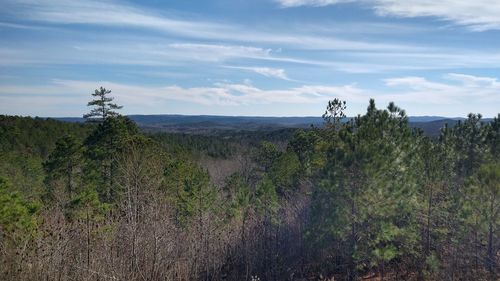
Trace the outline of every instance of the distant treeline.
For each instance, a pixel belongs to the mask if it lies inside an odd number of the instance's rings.
[[[322,127],[324,122],[322,117],[250,117],[228,116],[209,116],[201,115],[197,116],[183,115],[130,115],[126,116],[137,123],[140,128],[147,132],[161,132],[219,136],[222,135],[234,135],[240,132],[243,134],[250,133],[259,135],[263,132],[270,131],[283,131],[301,128],[306,129],[313,127]],[[438,137],[441,129],[444,125],[453,126],[459,121],[463,121],[467,118],[450,118],[435,116],[418,116],[416,117],[408,117],[410,127],[420,129],[426,134],[432,137]],[[68,122],[84,122],[85,118],[55,118],[58,120]],[[341,122],[347,122],[355,117],[344,117]],[[492,118],[483,119],[484,122],[491,122]]]

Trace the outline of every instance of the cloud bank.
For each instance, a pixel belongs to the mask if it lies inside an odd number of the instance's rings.
[[[424,104],[428,106],[451,107],[467,102],[488,116],[496,115],[494,104],[500,104],[500,81],[496,78],[454,73],[448,73],[443,77],[443,81],[432,81],[422,77],[412,76],[391,78],[383,80],[386,88],[378,91],[371,90],[355,85],[305,85],[294,87],[275,89],[263,89],[248,83],[216,83],[206,87],[184,87],[176,85],[158,86],[143,86],[121,83],[102,81],[54,80],[49,84],[38,86],[8,86],[0,88],[0,111],[8,112],[11,104],[36,103],[39,108],[59,106],[63,103],[84,104],[89,97],[89,90],[101,86],[111,89],[118,102],[128,107],[142,107],[148,109],[158,109],[172,101],[177,101],[209,106],[231,106],[268,105],[273,104],[288,105],[319,104],[321,109],[327,101],[336,98],[344,99],[350,104],[366,104],[370,98],[375,98],[378,103],[386,104],[392,101],[405,104]],[[492,104],[491,108],[478,108],[482,103]],[[468,113],[464,111],[463,116]]]

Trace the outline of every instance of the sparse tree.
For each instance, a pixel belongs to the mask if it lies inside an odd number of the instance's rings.
[[[109,96],[112,90],[108,90],[102,87],[98,88],[100,89],[96,89],[92,96],[97,97],[86,105],[94,107],[89,113],[82,116],[89,122],[96,122],[100,123],[107,119],[107,118],[119,116],[119,114],[115,111],[120,109],[123,107],[111,102],[115,99]]]
[[[336,130],[338,130],[340,125],[342,121],[346,116],[345,111],[347,107],[346,105],[346,101],[343,101],[337,98],[335,98],[335,99],[328,102],[327,108],[325,112],[322,116],[325,121],[325,126],[328,128],[332,128]]]

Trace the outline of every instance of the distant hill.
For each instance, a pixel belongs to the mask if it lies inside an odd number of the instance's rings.
[[[324,121],[321,117],[261,117],[239,116],[196,115],[128,115],[128,117],[137,123],[143,130],[152,131],[177,132],[195,134],[217,134],[218,132],[231,130],[242,131],[273,130],[288,128],[308,128],[312,126],[321,127]],[[438,116],[413,116],[408,118],[412,127],[421,129],[427,134],[434,137],[439,135],[440,128],[446,123],[453,127],[459,120],[465,120],[465,118],[450,118]],[[53,118],[61,121],[72,122],[84,122],[83,118],[68,117],[70,118]],[[485,119],[486,122],[491,119]]]
[[[142,128],[151,131],[177,132],[203,134],[213,134],[214,132],[231,130],[244,131],[273,130],[287,128],[307,128],[311,126],[322,126],[324,120],[320,117],[257,117],[235,116],[196,115],[128,115],[128,117],[134,121]],[[84,118],[54,118],[58,120],[69,122],[83,122]]]
[[[299,126],[320,125],[324,122],[321,117],[264,117],[242,116],[228,116],[206,115],[128,115],[128,117],[137,123],[144,126],[155,125],[163,126],[185,124],[194,126],[208,124],[216,124],[228,126],[234,125],[247,124],[252,125],[277,126],[281,127],[286,126],[295,127]],[[57,120],[69,122],[83,122],[84,118],[72,117],[56,117]]]
[[[459,119],[438,119],[440,120],[435,120],[427,122],[423,121],[417,122],[410,122],[410,126],[414,128],[418,128],[422,130],[425,134],[431,137],[438,137],[440,133],[441,128],[443,128],[445,124],[448,124],[448,126],[452,127],[456,125],[458,123]]]
[[[439,116],[410,116],[409,119],[410,122],[413,123],[432,122],[445,120],[456,121],[461,120],[465,120],[465,118],[460,117],[456,117],[452,118]]]

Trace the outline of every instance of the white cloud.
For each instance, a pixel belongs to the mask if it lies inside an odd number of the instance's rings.
[[[287,75],[285,70],[283,69],[278,68],[262,67],[250,67],[230,66],[224,66],[225,68],[236,69],[254,72],[261,75],[268,77],[276,78],[289,81],[292,81]]]
[[[259,88],[248,83],[216,83],[211,86],[203,87],[183,87],[175,85],[163,86],[140,86],[111,82],[64,80],[53,80],[50,85],[38,86],[8,86],[0,88],[0,99],[9,99],[9,103],[2,104],[12,104],[12,100],[25,100],[29,97],[43,98],[48,103],[53,100],[57,101],[62,95],[66,99],[73,99],[84,105],[83,101],[89,94],[91,89],[101,85],[112,90],[116,99],[127,107],[141,105],[148,107],[155,106],[169,100],[174,100],[206,105],[232,106],[256,104],[270,104],[274,103],[295,104],[307,104],[321,102],[338,97],[348,100],[368,100],[368,95],[364,91],[352,85],[332,86],[304,86],[285,89],[268,90]]]
[[[194,58],[198,60],[215,61],[222,60],[228,58],[244,58],[265,59],[271,57],[271,49],[265,49],[256,47],[232,45],[212,44],[179,43],[175,43],[168,46],[172,48],[183,52],[188,53],[190,58]]]
[[[411,115],[440,114],[447,116],[464,116],[469,112],[480,112],[487,116],[497,115],[500,102],[500,81],[496,78],[453,73],[443,75],[444,81],[433,81],[426,78],[413,76],[384,79],[386,88],[373,91],[354,85],[339,85],[335,86],[317,85],[306,85],[277,89],[265,89],[258,87],[247,81],[241,83],[221,82],[199,87],[184,87],[176,85],[156,86],[141,86],[123,83],[99,81],[54,80],[49,84],[38,86],[5,86],[0,88],[0,112],[8,114],[20,107],[28,114],[45,115],[81,115],[86,110],[85,105],[89,97],[91,90],[101,85],[112,90],[117,102],[124,105],[128,113],[141,113],[152,112],[165,113],[165,108],[174,100],[194,105],[232,107],[255,105],[321,105],[334,98],[344,99],[349,103],[348,113],[352,115],[362,113],[369,98],[375,98],[378,104],[386,104],[393,101],[407,110]],[[34,109],[29,105],[38,104]],[[71,107],[71,111],[64,111]]]
[[[43,1],[31,0],[6,0],[5,5],[8,8],[5,12],[27,19],[44,22],[60,24],[79,24],[128,27],[133,27],[154,29],[176,34],[181,34],[198,37],[203,36],[212,36],[218,32],[222,32],[226,27],[215,23],[189,21],[162,16],[133,6],[119,4],[113,1],[101,1],[89,0],[83,1],[61,0],[47,0]]]
[[[318,7],[325,6],[342,3],[353,2],[357,0],[277,0],[278,3],[283,7],[290,7],[309,6]]]
[[[248,59],[282,61],[289,61],[289,58],[281,58],[271,54],[271,49],[265,49],[257,47],[237,45],[178,43],[159,40],[155,41],[150,38],[132,39],[103,38],[99,43],[83,43],[71,46],[71,42],[60,42],[52,44],[37,46],[0,48],[0,65],[53,64],[117,64],[140,65],[172,65],[182,63],[190,63],[194,61],[203,63],[222,62],[237,59]]]
[[[209,105],[238,105],[278,103],[297,104],[321,102],[326,101],[335,97],[352,98],[357,99],[361,96],[366,95],[364,91],[352,85],[334,86],[304,86],[292,88],[276,90],[267,90],[259,88],[247,83],[240,84],[236,83],[215,83],[214,85],[206,87],[182,87],[174,85],[162,87],[158,87],[136,86],[124,84],[108,82],[97,83],[95,82],[79,81],[57,80],[57,84],[75,91],[87,91],[96,85],[101,85],[113,89],[117,97],[132,102],[141,104],[150,102],[152,100],[176,100]]]
[[[413,77],[415,76],[386,79],[385,82],[386,86],[393,88],[397,88],[399,93],[396,95],[388,95],[387,98],[395,100],[399,100],[408,101],[416,103],[429,104],[427,103],[444,105],[459,104],[465,106],[477,103],[487,104],[492,102],[495,103],[500,103],[500,82],[497,78],[468,75],[462,74],[450,73],[444,76],[445,80],[450,81],[450,83],[446,82],[435,82],[422,77]]]
[[[402,17],[436,17],[462,25],[469,26],[472,30],[481,31],[492,29],[500,29],[500,2],[488,0],[443,0],[439,1],[431,0],[412,0],[408,1],[388,0],[376,0],[375,9],[378,14]]]
[[[282,7],[315,6],[325,6],[348,2],[357,2],[363,5],[370,6],[375,10],[378,15],[385,16],[392,16],[408,18],[419,17],[434,17],[468,27],[474,31],[496,30],[500,29],[500,1],[481,0],[403,0],[325,0],[276,0]]]
[[[289,56],[269,48],[263,48],[252,46],[224,44],[202,44],[181,42],[175,43],[162,39],[155,40],[149,37],[114,37],[108,38],[96,35],[97,43],[78,43],[61,41],[56,43],[42,43],[36,46],[25,45],[0,47],[0,65],[7,66],[11,65],[22,66],[35,65],[94,64],[123,65],[166,66],[171,67],[199,65],[211,68],[226,64],[239,64],[243,70],[257,72],[263,75],[284,79],[280,72],[288,64],[307,66],[314,66],[349,73],[379,73],[406,70],[448,69],[461,68],[497,68],[500,62],[500,53],[486,53],[452,50],[443,50],[435,52],[362,52],[356,51],[336,52],[344,54],[341,59],[337,57],[308,58]],[[254,60],[258,60],[271,65],[264,67],[253,67]]]
[[[454,73],[450,73],[446,75],[446,78],[457,81],[469,88],[475,87],[476,88],[483,88],[487,89],[500,90],[500,82],[497,78],[487,77],[483,77],[471,75],[462,74]]]
[[[310,35],[310,30],[300,31],[300,26],[292,30],[282,31],[257,29],[245,26],[200,20],[196,18],[185,20],[186,17],[177,17],[167,13],[159,13],[112,1],[100,1],[90,0],[86,1],[52,0],[39,1],[35,0],[25,0],[21,1],[5,0],[5,10],[0,12],[10,14],[20,19],[52,24],[65,25],[75,24],[127,28],[139,28],[162,32],[185,38],[210,40],[214,41],[239,42],[277,45],[310,50],[358,50],[383,51],[422,50],[423,48],[406,44],[398,44],[378,42],[367,42],[360,40],[350,40],[338,38],[332,36]]]

